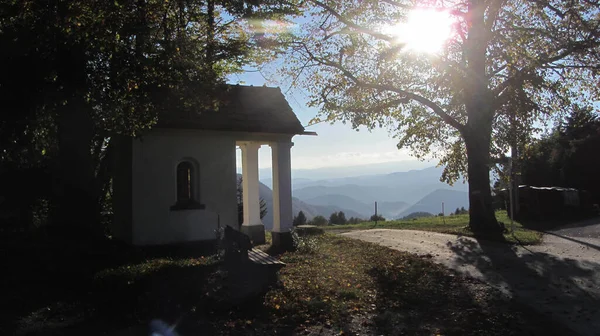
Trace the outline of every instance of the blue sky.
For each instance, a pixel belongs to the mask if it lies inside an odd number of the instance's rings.
[[[398,150],[396,146],[397,141],[391,137],[386,129],[377,129],[370,132],[362,128],[358,133],[348,125],[337,123],[333,125],[326,122],[307,127],[307,130],[318,132],[318,136],[297,136],[293,138],[294,145],[292,149],[292,169],[313,169],[326,167],[357,166],[386,162],[407,161],[416,161],[416,159],[410,156],[407,149]],[[307,125],[312,118],[318,113],[317,109],[308,107],[303,92],[291,90],[285,94],[290,105],[303,125]],[[276,83],[272,83],[259,72],[249,72],[242,74],[229,76],[229,83],[260,86],[265,85],[270,86],[277,86]],[[260,168],[267,168],[271,166],[271,155],[269,146],[263,146],[259,151]],[[238,149],[238,168],[241,161],[241,154]],[[396,171],[403,171],[401,167]],[[430,164],[435,166],[435,161]]]

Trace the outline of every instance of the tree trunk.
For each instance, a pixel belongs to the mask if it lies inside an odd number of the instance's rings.
[[[486,3],[482,0],[469,0],[468,5],[468,33],[465,45],[465,57],[467,61],[467,67],[465,81],[465,106],[468,117],[467,123],[461,132],[464,139],[467,151],[467,172],[469,184],[469,191],[470,215],[469,226],[476,235],[501,236],[502,230],[495,216],[492,201],[489,173],[491,164],[490,155],[491,138],[494,113],[491,107],[493,99],[488,87],[489,81],[486,72],[486,51],[489,40],[489,29],[485,24]]]
[[[467,161],[468,165],[467,169],[469,186],[469,203],[470,207],[469,212],[470,216],[469,225],[472,231],[478,235],[489,235],[494,236],[501,235],[502,229],[495,216],[492,199],[489,173],[490,155],[490,136],[486,134],[485,130],[477,129],[475,130],[471,129],[471,132],[465,136],[465,141],[467,152]]]
[[[59,179],[53,223],[59,234],[68,237],[84,238],[80,236],[92,234],[97,227],[99,210],[97,192],[92,152],[92,143],[94,132],[92,120],[84,104],[72,102],[59,111],[58,122],[58,136],[59,152],[57,170],[57,175]]]

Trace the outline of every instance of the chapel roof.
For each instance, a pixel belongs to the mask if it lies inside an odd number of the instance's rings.
[[[207,110],[200,113],[180,113],[172,111],[160,114],[156,127],[163,128],[194,129],[224,131],[291,134],[304,134],[305,130],[279,88],[260,86],[227,85],[220,96],[221,104],[217,110]]]

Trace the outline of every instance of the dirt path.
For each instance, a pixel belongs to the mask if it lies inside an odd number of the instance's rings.
[[[431,255],[434,261],[441,263],[457,271],[485,281],[509,295],[539,311],[550,315],[581,335],[600,335],[600,238],[561,237],[559,231],[546,234],[542,245],[529,247],[512,246],[505,244],[487,242],[479,243],[473,238],[422,231],[375,229],[343,233],[344,236],[372,242],[398,250],[424,255]]]
[[[570,224],[556,230],[553,230],[552,233],[562,236],[566,236],[576,238],[600,238],[600,218],[596,218],[598,217]]]

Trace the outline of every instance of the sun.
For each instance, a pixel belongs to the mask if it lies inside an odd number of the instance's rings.
[[[407,49],[425,53],[436,53],[442,50],[446,42],[450,37],[452,33],[453,18],[447,12],[428,9],[416,9],[407,14],[406,21],[384,28],[385,33],[393,36],[397,38],[397,42],[405,44]]]

